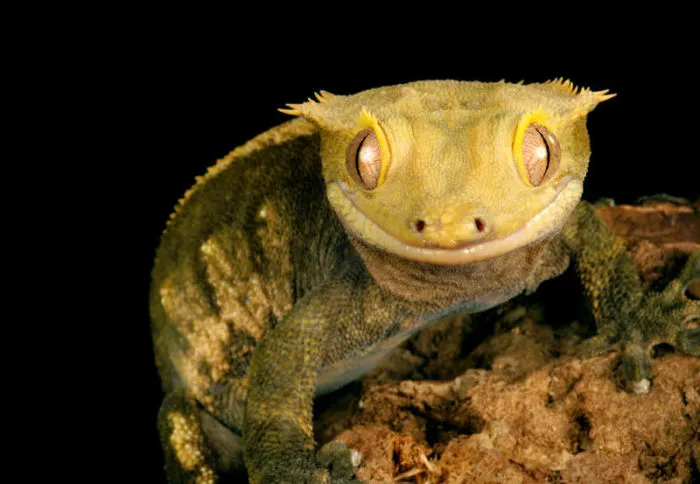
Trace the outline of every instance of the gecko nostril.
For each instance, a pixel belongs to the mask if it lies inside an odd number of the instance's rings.
[[[486,224],[482,218],[476,217],[474,221],[476,229],[480,232],[483,232],[486,228]]]
[[[415,222],[415,230],[420,233],[421,232],[424,230],[425,226],[425,221],[420,219]]]

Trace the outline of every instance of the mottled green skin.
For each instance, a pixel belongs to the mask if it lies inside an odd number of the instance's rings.
[[[312,405],[317,383],[330,373],[331,388],[355,363],[385,341],[397,343],[423,324],[456,310],[475,312],[494,306],[561,273],[573,258],[596,314],[600,336],[584,346],[588,353],[606,351],[620,336],[630,342],[624,357],[632,379],[650,378],[649,345],[664,340],[698,355],[697,335],[680,331],[689,314],[700,314],[697,302],[682,300],[683,281],[676,281],[675,295],[660,299],[643,295],[635,272],[623,249],[587,204],[581,204],[561,233],[491,260],[462,266],[439,266],[401,260],[349,238],[325,198],[319,153],[319,134],[313,125],[299,118],[268,132],[224,160],[190,192],[165,232],[154,269],[151,304],[156,355],[166,397],[158,419],[170,482],[222,482],[240,471],[242,449],[251,482],[350,482],[353,473],[348,450],[337,444],[316,452],[312,429]],[[695,254],[683,276],[687,279],[700,275],[699,255]]]

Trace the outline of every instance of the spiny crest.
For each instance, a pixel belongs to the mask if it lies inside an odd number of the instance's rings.
[[[335,95],[329,92],[324,90],[320,90],[319,92],[315,93],[315,97],[319,103],[325,103],[335,97]]]
[[[577,95],[580,88],[574,85],[572,81],[560,77],[545,82],[544,84],[549,85],[560,90],[565,93],[571,95]]]
[[[325,104],[336,96],[328,91],[321,90],[313,94],[316,99],[308,98],[307,103],[288,103],[286,108],[277,109],[282,113],[294,116],[303,116],[309,114],[309,111],[314,105]]]
[[[584,88],[576,85],[570,80],[561,77],[547,81],[544,84],[555,88],[569,95],[576,96],[582,95],[591,98],[595,104],[608,100],[616,96],[614,93],[609,93],[609,90],[597,91],[593,91],[589,88]]]
[[[557,78],[546,82],[542,84],[573,98],[574,105],[573,110],[570,115],[570,119],[574,119],[585,116],[591,111],[600,103],[616,96],[616,94],[611,94],[608,90],[598,91],[593,91],[589,88],[577,87],[570,80],[562,78]]]
[[[362,106],[360,114],[357,119],[357,124],[364,128],[368,128],[369,127],[374,128],[378,125],[378,121],[376,117],[368,111],[366,107]]]
[[[609,93],[609,90],[605,89],[607,90],[599,91],[591,91],[589,90],[596,100],[596,104],[610,99],[615,97],[618,94],[614,93]]]

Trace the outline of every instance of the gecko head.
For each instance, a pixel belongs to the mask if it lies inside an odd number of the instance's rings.
[[[597,104],[613,96],[606,92],[575,88],[570,81],[557,80],[539,84],[523,84],[446,81],[424,81],[369,90],[351,96],[338,96],[323,92],[307,103],[291,105],[284,112],[306,118],[320,127],[321,155],[327,198],[348,232],[365,243],[398,256],[427,263],[457,265],[486,260],[530,244],[560,229],[579,201],[590,154],[586,117]]]

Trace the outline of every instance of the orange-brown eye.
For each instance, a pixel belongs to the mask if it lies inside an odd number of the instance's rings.
[[[382,167],[382,156],[380,143],[376,133],[373,128],[367,128],[359,132],[350,144],[348,148],[346,159],[346,163],[348,171],[354,180],[365,189],[371,190],[377,187]]]
[[[558,141],[552,132],[544,126],[537,123],[532,123],[525,131],[522,146],[522,156],[523,162],[529,181],[533,186],[537,186],[548,180],[555,173],[559,163],[560,157],[560,149]]]

